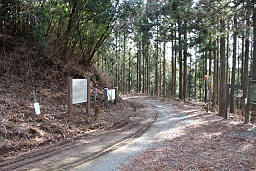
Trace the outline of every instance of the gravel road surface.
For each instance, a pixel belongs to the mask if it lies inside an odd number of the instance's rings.
[[[138,97],[133,100],[138,100],[154,108],[158,115],[156,120],[153,124],[142,136],[123,146],[113,151],[94,160],[88,162],[75,168],[74,170],[79,171],[85,170],[96,171],[102,171],[121,170],[122,166],[129,164],[135,157],[137,157],[148,149],[155,148],[159,146],[161,141],[165,139],[171,139],[183,135],[183,129],[192,122],[195,123],[195,121],[190,119],[194,115],[188,115],[181,113],[179,113],[176,107],[172,105],[161,102],[158,100],[153,100],[152,98]]]

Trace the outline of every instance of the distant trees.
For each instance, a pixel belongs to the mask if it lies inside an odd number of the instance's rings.
[[[130,92],[153,94],[159,96],[168,96],[185,100],[192,99],[208,102],[212,111],[216,111],[221,115],[225,115],[229,100],[227,96],[227,84],[231,84],[230,99],[230,112],[235,113],[237,109],[244,111],[248,85],[248,77],[256,78],[256,48],[255,44],[256,24],[256,6],[253,0],[240,1],[236,0],[205,1],[201,0],[197,1],[187,0],[183,1],[175,0],[170,1],[164,0],[135,0],[126,0],[122,1],[116,0],[97,0],[93,1],[87,0],[56,1],[52,0],[30,1],[17,1],[3,0],[0,4],[0,33],[6,33],[18,36],[26,36],[38,41],[44,42],[51,41],[59,45],[60,59],[65,62],[69,57],[69,53],[76,55],[75,60],[87,66],[96,65],[113,77],[114,83],[123,93]],[[234,86],[242,84],[243,94],[242,100],[237,98],[238,91]],[[205,75],[209,76],[210,81],[204,79]]]
[[[255,77],[255,47],[255,43],[250,44],[250,39],[252,30],[255,35],[255,6],[253,1],[244,2],[238,1],[202,1],[197,2],[189,1],[160,1],[150,0],[145,4],[141,1],[139,13],[134,19],[130,20],[130,31],[127,36],[133,41],[126,46],[132,47],[129,56],[133,56],[129,62],[130,68],[128,72],[136,71],[136,74],[132,73],[126,75],[133,76],[132,80],[136,80],[137,84],[130,85],[130,90],[162,96],[178,97],[185,100],[190,98],[207,101],[211,104],[210,109],[215,110],[222,116],[226,114],[227,98],[227,84],[231,84],[230,99],[230,112],[233,113],[241,101],[236,97],[237,91],[236,85],[241,84],[242,81],[244,99],[246,95],[248,77],[251,71],[253,77]],[[210,80],[204,80],[206,74]],[[253,36],[252,42],[255,42],[255,36]],[[248,58],[252,53],[252,59]],[[247,10],[248,15],[244,15]]]

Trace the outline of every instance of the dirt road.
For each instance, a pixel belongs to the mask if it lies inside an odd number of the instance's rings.
[[[89,170],[99,171],[108,170],[169,170],[217,170],[252,170],[256,169],[256,133],[248,130],[253,128],[253,125],[248,126],[235,122],[226,121],[216,115],[206,114],[204,110],[192,105],[186,107],[173,105],[150,98],[140,97],[136,97],[136,99],[151,106],[157,113],[157,119],[145,134],[126,145],[96,159],[79,166],[75,168],[76,171]]]
[[[35,155],[35,157],[24,160],[21,159],[14,163],[3,165],[0,170],[74,170],[78,171],[87,170],[101,171],[122,170],[223,170],[256,170],[256,132],[255,125],[245,125],[241,123],[232,121],[227,121],[220,117],[213,114],[207,114],[203,108],[197,105],[180,101],[171,100],[165,101],[156,98],[145,96],[124,96],[123,99],[145,106],[135,112],[139,113],[134,118],[130,118],[131,122],[125,127],[100,134],[82,137],[67,144],[59,147],[58,151],[54,151],[41,155]]]
[[[184,113],[180,113],[176,111],[177,107],[170,105],[164,103],[157,100],[153,100],[149,98],[144,100],[142,97],[136,97],[141,99],[145,103],[149,104],[153,108],[154,108],[157,113],[157,120],[153,124],[149,130],[139,138],[128,144],[116,150],[93,161],[87,163],[76,168],[75,170],[79,171],[84,170],[118,170],[121,166],[129,164],[135,158],[140,155],[144,152],[149,149],[156,148],[159,146],[159,142],[161,142],[167,138],[174,138],[180,136],[184,133],[183,129],[191,122],[194,121],[190,119],[195,115],[185,115]]]

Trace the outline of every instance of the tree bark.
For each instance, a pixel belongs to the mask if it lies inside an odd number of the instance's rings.
[[[194,81],[194,97],[196,100],[197,96],[197,61],[195,61],[195,74],[194,78],[195,76]]]
[[[192,57],[190,54],[190,61],[189,74],[189,80],[188,93],[189,101],[191,98],[191,94],[192,80]]]
[[[237,30],[236,32],[237,26],[237,20],[235,16],[234,19],[234,26],[233,31],[234,29],[233,38],[233,55],[232,70],[231,87],[231,94],[230,109],[230,113],[234,113],[235,111],[235,86],[234,88],[235,84],[235,79],[236,63],[236,56],[237,40]]]
[[[182,71],[183,73],[182,68],[183,68],[182,65],[182,41],[181,34],[182,36],[181,29],[181,22],[180,20],[178,24],[179,40],[179,98],[182,99],[183,97],[183,81],[182,83],[183,79],[182,78],[183,76]]]
[[[185,100],[187,97],[187,34],[186,21],[184,21],[184,45],[183,50],[184,48],[183,55],[184,62],[183,65],[184,63],[183,70],[183,75],[184,73],[183,80],[183,99]]]
[[[147,62],[146,60],[147,66],[147,84],[146,82],[147,86],[147,94],[151,93],[150,92],[150,86],[149,71],[149,44],[147,41],[147,49],[146,54],[147,52],[146,58]]]
[[[163,96],[166,97],[166,42],[164,42],[164,46],[163,49],[164,47],[163,52]]]
[[[173,81],[172,83],[173,91],[172,95],[173,93],[173,98],[177,97],[176,96],[176,70],[177,72],[176,65],[177,60],[176,62],[177,56],[177,47],[176,49],[177,45],[176,33],[177,34],[176,28],[176,24],[175,23],[175,27],[174,42],[174,46],[172,46],[174,54],[174,58],[173,61],[174,59],[173,64],[173,68],[172,66],[173,70],[173,74],[172,72],[173,76]]]
[[[158,95],[158,25],[157,28],[157,34],[156,47],[155,62],[155,95]]]
[[[247,98],[248,94],[248,73],[249,57],[249,44],[250,46],[249,39],[249,17],[246,22],[247,29],[246,29],[245,46],[245,52],[244,56],[245,54],[244,69],[244,76],[243,81],[244,79],[243,88],[243,96],[244,108],[244,112],[246,107],[245,99]],[[249,114],[251,113],[249,112],[247,112],[245,116],[245,123],[248,123],[250,118]]]
[[[141,87],[142,83],[142,68],[141,67],[142,63],[142,59],[141,46],[142,43],[140,39],[139,44],[139,55],[138,53],[139,59],[139,93],[141,93],[142,89],[142,85]]]
[[[226,100],[226,73],[225,75],[226,69],[226,64],[225,47],[225,38],[224,34],[222,34],[220,38],[220,88],[219,86],[220,91],[219,91],[221,95],[220,94],[219,109],[219,115],[225,116]],[[225,29],[225,24],[224,19],[221,19],[220,24],[221,29],[221,33],[223,33],[224,33]]]
[[[129,62],[128,73],[129,71],[128,76],[128,92],[131,93],[131,54],[129,49]]]
[[[126,72],[124,71],[126,71],[125,67],[125,63],[126,57],[125,58],[126,54],[126,34],[124,30],[123,37],[124,35],[123,39],[124,37],[123,42],[123,47],[124,45],[123,50],[123,54],[124,52],[123,56],[123,60],[122,64],[123,62],[122,68],[123,72],[122,73],[122,91],[125,92],[126,92],[125,88],[125,84]]]
[[[217,55],[216,51],[217,45],[217,41],[214,41],[214,47],[213,54],[214,60],[213,58],[214,62],[214,68],[213,83],[213,95],[212,99],[213,103],[213,110],[215,110],[215,107],[217,103],[217,99],[218,85],[218,77],[217,64],[218,66],[217,59]]]
[[[118,32],[116,32],[115,35],[116,42],[115,43],[116,47],[115,45],[115,50],[116,64],[114,65],[116,66],[115,70],[116,68],[115,73],[115,87],[119,86],[118,85]]]
[[[175,94],[174,90],[175,84],[174,86],[175,78],[174,80],[175,73],[174,75],[175,70],[174,66],[175,67],[174,51],[174,43],[173,36],[171,41],[172,47],[172,64],[171,62],[172,66],[172,74],[171,89],[171,97],[172,97],[176,96],[173,94]]]
[[[159,55],[160,53],[159,58],[159,95],[162,96],[162,55],[161,57],[162,53],[161,51],[162,47],[161,49],[161,44],[160,42]]]
[[[216,44],[217,58],[217,71],[216,75],[217,79],[216,82],[217,90],[216,94],[217,92],[216,101],[216,105],[219,105],[219,98],[220,90],[219,92],[220,82],[220,52],[219,48],[220,50],[219,46],[220,48],[219,44],[220,46],[220,40],[218,36]]]
[[[204,75],[208,76],[206,75],[208,75],[207,70],[207,58],[208,54],[207,53],[207,49],[204,55]],[[207,103],[207,95],[208,97],[207,89],[208,85],[207,87],[207,80],[204,80],[204,102]]]
[[[143,58],[142,67],[143,71],[141,72],[143,72],[142,76],[143,74],[143,80],[142,78],[143,84],[142,92],[145,93],[146,88],[145,90],[145,88],[146,84],[145,86],[145,78],[146,80],[145,73],[145,43],[143,40],[142,45],[142,52],[143,56],[142,54]]]
[[[255,80],[256,80],[256,5],[254,5],[253,12],[253,60],[252,64],[253,62],[252,67],[252,79]]]
[[[242,52],[241,50],[242,56],[241,54],[242,59],[241,64],[242,62],[241,67],[241,85],[244,85],[244,51],[245,43],[244,45],[245,39],[244,33],[242,36]]]
[[[226,60],[226,81],[228,85],[229,83],[229,34],[227,34],[227,38],[226,51],[226,57],[227,55]],[[228,25],[227,29],[229,30],[229,22],[226,24]]]

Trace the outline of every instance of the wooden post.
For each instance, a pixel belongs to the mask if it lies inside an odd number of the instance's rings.
[[[68,113],[71,114],[72,112],[72,77],[68,77]]]
[[[89,114],[90,112],[90,78],[89,77],[85,79],[87,79],[87,98],[86,109],[86,113]]]
[[[118,87],[113,88],[115,89],[115,97],[114,104],[117,104],[118,98]]]
[[[107,95],[108,91],[108,88],[104,88],[104,105],[107,106],[108,102],[108,93]]]

